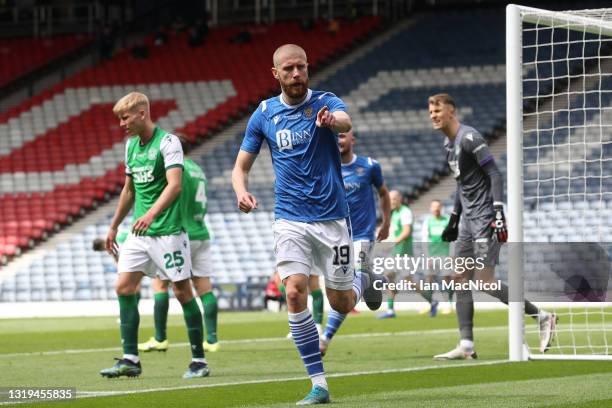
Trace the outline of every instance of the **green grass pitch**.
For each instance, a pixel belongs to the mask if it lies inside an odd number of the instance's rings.
[[[143,374],[138,378],[105,379],[99,376],[98,371],[113,364],[112,358],[120,356],[117,317],[10,320],[0,320],[0,387],[76,387],[78,398],[70,401],[21,404],[17,406],[80,407],[275,407],[292,406],[309,391],[310,383],[293,343],[284,338],[288,330],[285,313],[220,313],[219,330],[222,347],[219,352],[206,354],[212,371],[210,377],[196,380],[184,380],[180,377],[189,363],[190,355],[181,316],[170,316],[168,331],[171,346],[168,353],[142,353]],[[580,407],[612,407],[612,364],[608,362],[590,362],[564,361],[507,363],[507,313],[503,311],[476,312],[475,333],[479,359],[474,361],[436,362],[431,355],[447,351],[457,343],[456,315],[440,316],[433,319],[407,312],[399,313],[397,319],[377,320],[371,312],[349,316],[324,359],[333,406],[338,407]],[[152,333],[151,317],[142,317],[140,340],[147,339]]]

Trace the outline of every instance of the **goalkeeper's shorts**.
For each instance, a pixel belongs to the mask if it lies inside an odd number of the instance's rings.
[[[464,217],[460,219],[458,238],[455,244],[454,256],[459,257],[478,259],[486,266],[494,266],[498,264],[500,248],[501,244],[494,240],[491,225],[494,215],[492,214],[471,219]]]

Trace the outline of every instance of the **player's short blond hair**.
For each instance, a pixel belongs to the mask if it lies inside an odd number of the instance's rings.
[[[276,49],[273,55],[273,65],[276,69],[279,67],[283,58],[287,56],[297,56],[302,58],[307,61],[306,53],[304,49],[298,45],[294,44],[284,44]]]
[[[431,105],[437,105],[442,104],[449,105],[453,107],[453,109],[456,109],[456,105],[454,100],[452,96],[446,93],[441,93],[430,96],[428,99],[428,103]]]
[[[144,108],[144,109],[148,116],[150,112],[150,104],[148,98],[145,94],[138,92],[132,92],[122,97],[122,98],[117,101],[113,108],[113,113],[116,115],[139,108]]]

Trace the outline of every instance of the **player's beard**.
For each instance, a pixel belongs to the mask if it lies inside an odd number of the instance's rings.
[[[290,98],[293,100],[302,100],[306,96],[308,89],[308,81],[298,83],[294,84],[286,84],[282,85],[283,92]]]

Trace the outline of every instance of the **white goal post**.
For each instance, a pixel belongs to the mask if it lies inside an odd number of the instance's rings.
[[[526,273],[523,242],[534,242],[532,231],[544,231],[553,218],[566,218],[568,226],[582,215],[587,221],[582,220],[583,229],[577,228],[561,238],[561,242],[608,242],[612,241],[612,194],[612,60],[612,9],[550,11],[510,4],[506,9],[506,74],[508,209],[509,235],[508,255],[509,317],[509,358],[512,362],[533,359],[563,359],[612,360],[612,303],[569,304],[560,310],[561,319],[558,328],[566,333],[544,354],[530,352],[524,314],[524,298]],[[602,225],[590,227],[593,211],[602,215]],[[543,236],[535,242],[556,242],[556,236]],[[580,234],[591,234],[587,239]]]

